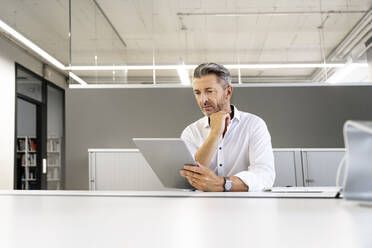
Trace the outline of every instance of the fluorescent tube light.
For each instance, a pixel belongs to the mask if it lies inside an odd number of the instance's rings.
[[[226,68],[231,69],[271,69],[294,68],[334,68],[343,67],[346,63],[331,63],[327,64],[321,63],[274,63],[268,64],[262,63],[264,64],[231,64],[225,65]],[[179,70],[179,65],[135,65],[131,66],[74,66],[66,67],[66,70],[77,71],[83,71],[100,70],[104,71],[109,70],[173,70],[171,69]],[[198,65],[182,65],[186,69],[194,69]]]
[[[327,64],[321,63],[276,63],[278,64],[273,63],[271,64],[247,64],[225,65],[226,68],[231,69],[272,69],[293,68],[328,68],[341,67],[345,65],[344,63],[331,63]]]
[[[71,89],[99,89],[120,88],[188,88],[192,85],[185,85],[177,83],[169,84],[97,84],[93,84],[84,85],[78,84],[70,84],[69,87]],[[250,83],[234,84],[234,87],[240,87],[244,88],[257,87],[261,88],[272,87],[312,87],[316,86],[321,87],[337,87],[339,84],[334,84],[316,83],[313,82],[309,83]],[[362,83],[358,82],[356,83],[342,83],[342,86],[354,87],[357,86],[371,86],[371,83],[365,82]]]
[[[36,53],[55,66],[61,70],[65,70],[65,66],[42,49],[31,41],[18,32],[2,21],[0,19],[0,28],[27,47],[29,48]]]
[[[179,66],[180,65],[140,65],[124,66],[117,65],[119,66],[72,66],[66,67],[66,70],[77,71],[85,71],[100,70],[104,71],[109,70],[177,70]],[[192,69],[196,67],[198,65],[185,65],[183,66],[187,69]]]
[[[88,85],[86,82],[76,75],[74,73],[70,72],[69,71],[69,76],[77,82],[81,84],[82,85]]]
[[[185,85],[190,85],[191,83],[190,84],[190,79],[188,73],[188,72],[184,64],[180,65],[179,65],[177,69],[177,72],[182,84]]]
[[[336,71],[332,76],[328,78],[326,82],[329,83],[333,84],[338,83],[342,83],[346,81],[344,80],[354,73],[359,73],[355,71],[358,67],[368,67],[368,64],[366,63],[349,63],[344,66]]]
[[[179,77],[183,85],[190,85],[190,79],[187,70],[193,70],[197,65],[140,65],[96,66],[69,66],[67,67],[38,46],[8,25],[4,22],[0,20],[0,29],[30,49],[50,63],[62,70],[76,71],[109,70],[126,70],[124,71],[133,70],[177,70]],[[351,64],[332,62],[334,63],[297,63],[293,62],[291,63],[268,63],[236,64],[231,64],[225,65],[226,68],[231,69],[272,69],[295,68],[337,68],[344,67],[345,69],[338,70],[341,71],[333,75],[326,81],[332,83],[337,82],[354,68],[359,66],[364,67],[368,67],[368,64],[364,63],[351,63]],[[69,72],[70,77],[82,85],[87,85],[86,82],[71,72]]]

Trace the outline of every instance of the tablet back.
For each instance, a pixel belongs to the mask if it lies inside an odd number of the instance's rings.
[[[372,202],[372,121],[347,121],[344,126],[344,135],[346,150],[346,171],[347,177],[346,184],[344,188],[344,197],[349,200],[368,201]]]
[[[184,141],[180,138],[133,138],[134,142],[163,185],[163,186],[169,188],[190,189],[194,188],[188,183],[188,181],[180,175],[180,171],[185,164],[196,164],[193,156],[188,149]]]

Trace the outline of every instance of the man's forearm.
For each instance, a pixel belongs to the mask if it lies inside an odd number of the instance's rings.
[[[230,190],[230,191],[241,192],[246,192],[250,189],[249,188],[239,177],[235,176],[230,176],[226,178],[229,178],[232,182],[232,186]],[[222,180],[219,184],[221,188],[221,190],[216,190],[219,191],[224,191],[224,185],[225,181],[222,176],[218,178],[222,178]]]
[[[230,176],[229,178],[232,182],[232,187],[230,191],[248,191],[249,189],[249,188],[239,177],[235,176]]]
[[[204,143],[195,154],[195,160],[200,164],[206,167],[209,167],[213,156],[216,150],[220,136],[222,136],[217,133],[211,132],[208,137],[205,141]]]

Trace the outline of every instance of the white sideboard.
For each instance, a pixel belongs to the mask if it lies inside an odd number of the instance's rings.
[[[138,149],[89,149],[89,190],[164,190],[164,188],[159,180]],[[337,169],[344,155],[345,149],[323,149],[278,148],[273,150],[275,159],[276,178],[274,186],[335,186]]]

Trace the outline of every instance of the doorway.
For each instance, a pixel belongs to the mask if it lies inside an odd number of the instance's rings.
[[[14,189],[35,190],[42,189],[59,190],[64,188],[64,148],[65,140],[64,121],[65,117],[64,110],[64,90],[44,79],[20,65],[16,64],[16,117],[15,140],[15,152]]]

